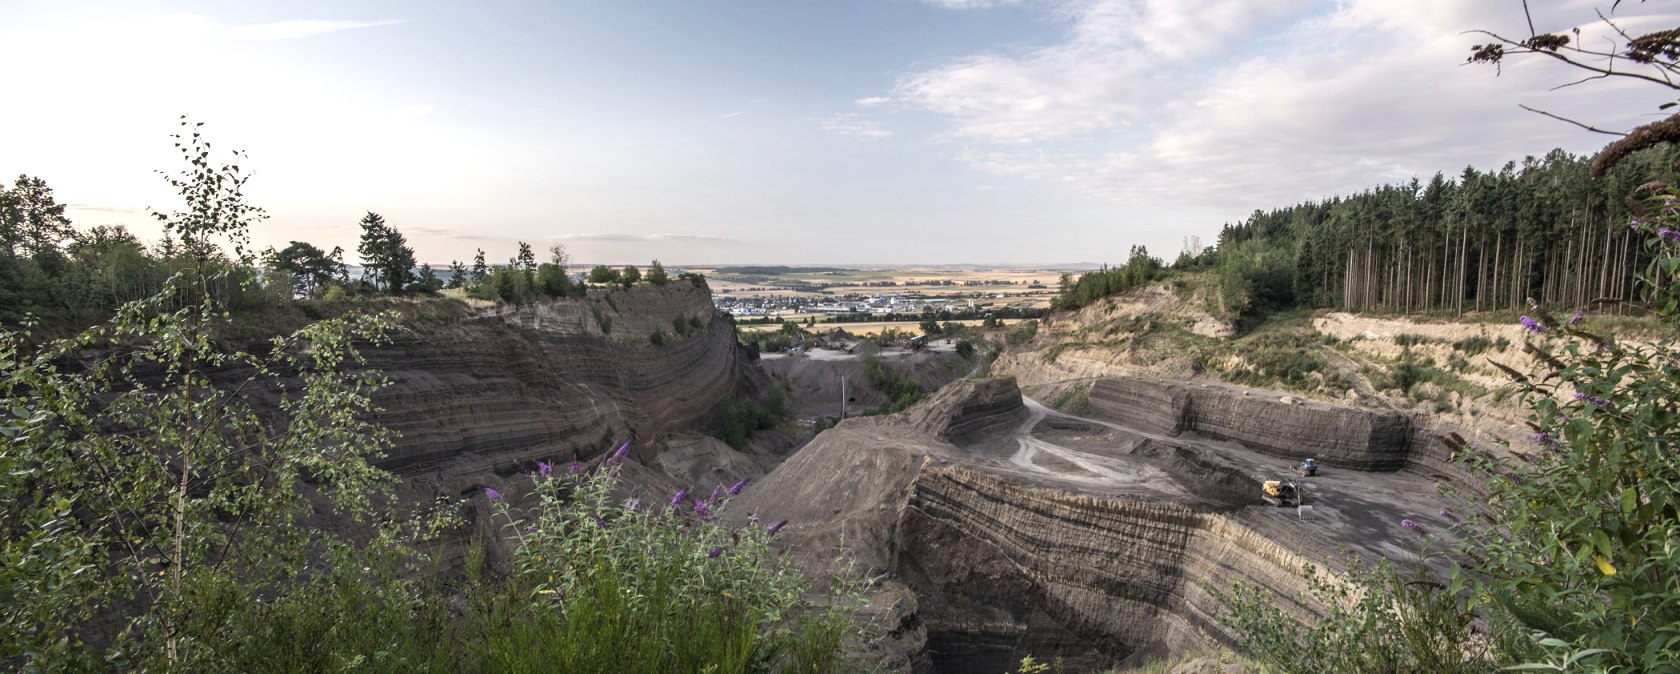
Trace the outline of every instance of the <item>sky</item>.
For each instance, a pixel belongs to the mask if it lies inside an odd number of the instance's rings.
[[[423,262],[508,259],[522,240],[542,251],[559,242],[580,262],[702,264],[1054,264],[1123,261],[1134,244],[1171,261],[1192,237],[1213,244],[1221,227],[1250,213],[1473,166],[1484,171],[1556,148],[1593,153],[1611,139],[1519,109],[1520,103],[1605,128],[1626,129],[1657,119],[1665,90],[1618,79],[1568,85],[1581,73],[1539,60],[1512,60],[1501,69],[1463,63],[1481,28],[1519,37],[1528,31],[1520,0],[580,0],[197,2],[182,0],[0,0],[0,63],[6,63],[6,104],[0,104],[0,175],[45,178],[79,227],[122,223],[149,241],[162,234],[148,213],[182,208],[161,174],[182,168],[169,139],[183,113],[202,123],[216,153],[243,150],[250,200],[270,216],[251,230],[258,247],[300,240],[354,252],[362,214],[374,210],[405,235]],[[1582,30],[1583,39],[1601,44],[1598,2],[1530,0],[1537,31]],[[1670,3],[1623,3],[1612,17],[1635,33],[1679,24]]]

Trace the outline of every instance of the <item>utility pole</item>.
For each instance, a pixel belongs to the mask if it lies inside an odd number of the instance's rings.
[[[840,398],[841,408],[840,419],[843,420],[846,418],[847,387],[846,376],[842,373],[841,378],[842,389]]]

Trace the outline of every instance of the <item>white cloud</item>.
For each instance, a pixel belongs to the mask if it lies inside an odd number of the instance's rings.
[[[857,106],[868,107],[880,105],[889,102],[891,98],[880,96],[874,96],[856,99],[854,102]]]
[[[825,131],[861,140],[881,140],[892,136],[893,132],[882,127],[878,122],[866,119],[855,113],[836,113],[836,114],[816,120],[819,128]]]
[[[1657,104],[1633,102],[1639,87],[1608,81],[1547,94],[1546,89],[1579,76],[1545,63],[1511,61],[1498,78],[1491,67],[1460,66],[1478,37],[1461,33],[1482,26],[1526,35],[1520,7],[1446,0],[1348,0],[1311,6],[1301,0],[1193,3],[1159,0],[1065,0],[1055,9],[1068,23],[1063,41],[1015,54],[977,54],[906,75],[895,87],[894,99],[944,118],[953,156],[978,171],[1065,184],[1085,194],[1130,203],[1213,205],[1242,212],[1350,191],[1441,170],[1452,174],[1471,162],[1483,168],[1565,144],[1583,152],[1603,142],[1569,126],[1517,110],[1518,101],[1614,126],[1630,126]],[[1595,19],[1589,10],[1562,17],[1536,16],[1537,28],[1555,31]]]
[[[228,27],[222,32],[226,38],[240,40],[284,40],[311,37],[341,31],[384,26],[401,22],[396,20],[364,21],[292,20],[275,22]]]
[[[1057,13],[1069,22],[1067,40],[1020,54],[979,54],[902,78],[895,87],[895,97],[910,105],[951,117],[952,136],[993,142],[1027,142],[1087,135],[1149,123],[1155,118],[1157,102],[1183,88],[1181,76],[1234,51],[1244,36],[1305,8],[1307,0],[1253,0],[1212,4],[1175,2],[1171,0],[1071,0],[1058,5]]]
[[[747,114],[747,111],[736,111],[698,120],[698,121],[702,122],[717,121],[740,116]]]

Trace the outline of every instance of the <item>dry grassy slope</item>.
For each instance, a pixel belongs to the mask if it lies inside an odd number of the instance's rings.
[[[1153,283],[1121,295],[1109,297],[1074,312],[1057,312],[1044,319],[1032,344],[1007,348],[994,367],[995,371],[1016,376],[1025,390],[1066,381],[1126,374],[1181,378],[1191,377],[1198,371],[1195,359],[1161,339],[1149,340],[1149,334],[1167,334],[1182,342],[1227,339],[1236,332],[1232,322],[1208,311],[1208,291],[1197,284],[1178,288],[1168,283]]]

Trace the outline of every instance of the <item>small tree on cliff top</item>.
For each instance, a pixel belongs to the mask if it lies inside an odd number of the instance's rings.
[[[0,332],[0,432],[7,444],[0,456],[0,512],[0,613],[0,669],[216,671],[222,630],[220,601],[233,596],[248,602],[286,594],[299,583],[307,560],[347,546],[337,536],[296,526],[296,519],[323,507],[367,522],[389,476],[367,463],[388,445],[390,433],[367,422],[380,375],[360,369],[354,340],[380,339],[390,324],[384,319],[349,316],[312,325],[251,352],[227,350],[216,336],[226,325],[226,310],[209,289],[229,273],[221,243],[248,265],[247,228],[263,214],[242,199],[246,176],[236,164],[215,164],[197,125],[185,122],[175,141],[188,168],[171,179],[189,209],[157,216],[190,261],[156,296],[125,304],[110,321],[71,338],[44,343],[26,333]],[[259,415],[247,396],[258,390],[279,392],[273,414]]]

